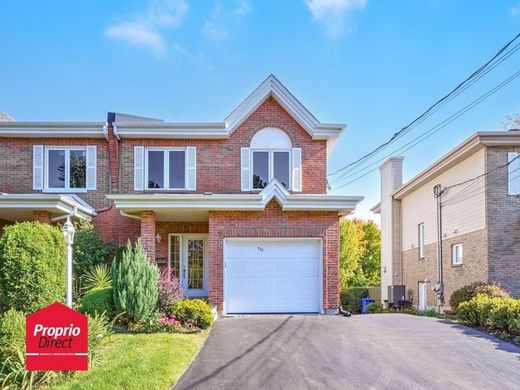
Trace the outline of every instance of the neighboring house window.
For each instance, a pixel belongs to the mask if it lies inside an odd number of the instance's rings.
[[[418,226],[418,240],[419,254],[419,258],[424,258],[424,223],[420,223]]]
[[[183,149],[146,149],[146,177],[145,181],[147,189],[186,189],[186,151]]]
[[[276,179],[286,188],[295,191],[301,191],[301,148],[292,148],[292,143],[288,135],[282,130],[275,128],[264,128],[257,132],[253,137],[251,141],[250,147],[241,149],[241,187],[243,191],[254,190],[260,190],[266,187],[271,180]]]
[[[33,188],[51,192],[78,192],[96,189],[96,146],[76,147],[46,147],[36,144],[33,148]]]
[[[520,158],[518,153],[513,152],[509,152],[508,155],[508,195],[520,195]]]
[[[452,245],[452,264],[455,265],[459,265],[463,263],[463,257],[462,248],[462,244],[458,243],[460,244],[456,244]]]

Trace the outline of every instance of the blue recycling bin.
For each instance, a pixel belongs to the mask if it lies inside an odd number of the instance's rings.
[[[370,298],[363,298],[361,302],[361,310],[362,314],[366,314],[366,308],[369,304],[374,303],[375,303],[375,300]]]

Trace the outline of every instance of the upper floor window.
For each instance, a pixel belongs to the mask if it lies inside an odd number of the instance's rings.
[[[249,148],[242,148],[241,155],[242,190],[260,190],[266,187],[271,180],[276,179],[288,189],[295,191],[301,191],[301,148],[293,148],[290,138],[282,130],[274,128],[264,128],[256,133],[253,137]]]
[[[147,185],[147,189],[186,189],[186,153],[184,149],[146,149],[146,177],[145,181]]]
[[[96,146],[68,147],[45,147],[41,145],[35,145],[33,148],[33,189],[40,189],[51,192],[78,192],[96,189]]]
[[[419,258],[423,258],[425,257],[425,253],[424,246],[425,246],[424,241],[424,223],[420,223],[418,226],[418,242],[419,254]]]
[[[520,195],[520,157],[519,153],[512,152],[507,153],[508,157],[508,163],[507,167],[508,171],[508,195]]]
[[[162,148],[156,147],[146,148],[137,145],[134,149],[134,190],[154,190],[158,189],[169,190],[195,190],[196,180],[196,147],[174,148]]]

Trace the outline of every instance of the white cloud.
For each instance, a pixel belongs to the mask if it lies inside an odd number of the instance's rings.
[[[321,25],[329,36],[339,36],[344,31],[346,19],[351,12],[357,9],[362,9],[366,4],[367,0],[305,0],[306,5],[313,16],[313,20]]]
[[[162,54],[166,51],[166,47],[162,33],[162,30],[166,28],[178,28],[181,24],[185,17],[189,7],[185,0],[154,0],[149,2],[148,6],[140,15],[121,18],[105,29],[105,35],[109,38],[125,42],[140,48],[150,49],[156,54]]]
[[[209,38],[213,40],[220,41],[228,38],[230,34],[229,27],[238,23],[242,22],[245,17],[251,12],[252,8],[249,0],[237,0],[235,3],[235,7],[231,9],[224,9],[220,3],[216,3],[209,19],[203,24],[203,33]]]
[[[520,3],[515,6],[514,6],[509,9],[509,13],[512,17],[516,17],[520,16]]]

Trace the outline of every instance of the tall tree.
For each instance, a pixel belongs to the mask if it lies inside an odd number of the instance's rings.
[[[351,220],[344,220],[340,222],[340,285],[341,289],[352,287],[363,287],[378,286],[380,283],[380,251],[381,247],[380,240],[380,231],[377,225],[372,221],[364,221],[357,219]]]

